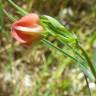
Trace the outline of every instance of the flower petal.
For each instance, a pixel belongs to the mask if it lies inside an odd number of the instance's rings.
[[[36,33],[41,34],[39,33],[43,31],[43,28],[39,25],[35,26],[37,27],[30,27],[18,26],[14,27],[15,30],[21,31],[27,34],[29,33],[30,34]]]
[[[14,38],[21,43],[25,43],[29,44],[41,38],[41,35],[37,33],[43,32],[41,31],[43,30],[42,25],[41,27],[38,23],[39,19],[39,16],[37,14],[33,13],[29,14],[28,15],[23,17],[19,20],[15,22],[12,26],[11,31],[12,37]]]
[[[34,13],[30,13],[32,14],[29,14],[21,18],[19,21],[15,22],[15,25],[26,26],[26,27],[29,26],[27,27],[31,26],[30,27],[34,26],[38,23],[39,19],[38,15]]]

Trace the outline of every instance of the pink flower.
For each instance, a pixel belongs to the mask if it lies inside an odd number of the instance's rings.
[[[37,14],[33,13],[32,13],[30,14],[29,14],[23,17],[19,20],[14,23],[13,22],[11,33],[12,33],[12,37],[14,38],[21,43],[30,44],[34,42],[35,41],[40,40],[41,36],[42,31],[43,33],[43,28],[39,23],[39,16]]]

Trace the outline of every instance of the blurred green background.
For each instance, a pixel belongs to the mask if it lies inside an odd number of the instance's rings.
[[[0,31],[0,96],[90,96],[89,93],[85,78],[83,74],[76,63],[72,61],[68,58],[64,56],[56,50],[51,48],[49,48],[40,42],[35,43],[28,47],[20,44],[12,39],[10,33],[11,26],[12,22],[10,21],[6,15],[5,15],[1,17],[0,22],[2,21],[2,25],[3,25]],[[60,22],[68,29],[76,33],[82,45],[87,52],[94,64],[95,62],[96,64],[96,0],[13,0],[15,3],[30,13],[35,12],[41,15],[45,14],[54,17]],[[7,11],[7,12],[13,14],[14,16],[21,17],[16,12],[14,8],[6,1],[8,0],[1,0],[0,2]],[[89,86],[91,90],[92,96],[96,96],[96,87],[94,83],[90,81],[89,82]],[[54,43],[62,48],[67,50],[68,52],[70,51],[64,47],[66,46],[63,46],[57,43],[53,37],[52,37],[47,38]],[[71,51],[70,54],[72,54]]]

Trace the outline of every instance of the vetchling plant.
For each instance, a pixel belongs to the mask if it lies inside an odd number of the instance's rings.
[[[1,8],[1,9],[4,13],[13,23],[11,29],[11,33],[13,38],[14,38],[19,42],[27,45],[28,46],[34,42],[39,41],[43,42],[45,44],[50,47],[52,47],[59,51],[66,56],[67,56],[71,59],[75,61],[79,65],[81,70],[82,70],[86,77],[87,77],[91,80],[95,82],[96,82],[96,69],[90,59],[83,47],[81,46],[77,37],[74,33],[69,31],[61,24],[55,19],[54,18],[47,15],[39,15],[35,13],[30,13],[30,14],[25,11],[18,6],[11,0],[7,0],[15,9],[16,7],[17,12],[22,16],[23,16],[22,18],[18,20],[12,15],[5,10],[6,9]],[[66,46],[72,51],[74,52],[74,56],[71,55],[61,48],[55,45],[46,38],[50,36],[53,36],[58,42]],[[78,58],[80,59],[77,59]]]

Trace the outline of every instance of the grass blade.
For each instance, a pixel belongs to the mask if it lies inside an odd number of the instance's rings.
[[[10,20],[11,21],[13,22],[16,21],[16,18],[5,10],[3,10],[4,13]]]
[[[27,14],[27,12],[14,3],[12,0],[7,0],[9,3],[21,13],[22,13],[23,16]]]

